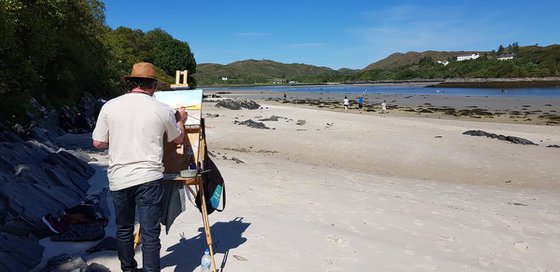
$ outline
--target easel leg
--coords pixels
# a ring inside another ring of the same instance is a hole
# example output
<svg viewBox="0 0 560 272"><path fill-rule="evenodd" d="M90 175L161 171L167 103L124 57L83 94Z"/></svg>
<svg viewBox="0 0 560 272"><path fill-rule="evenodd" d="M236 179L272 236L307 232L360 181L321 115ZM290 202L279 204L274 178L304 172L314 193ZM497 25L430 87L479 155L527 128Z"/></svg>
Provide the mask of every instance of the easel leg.
<svg viewBox="0 0 560 272"><path fill-rule="evenodd" d="M212 262L212 266L213 272L216 272L216 265L213 250L212 243L213 245L211 234L208 218L208 215L206 207L206 201L203 186L200 186L201 199L202 213L202 219L203 221L206 238L207 243L209 250Z"/></svg>

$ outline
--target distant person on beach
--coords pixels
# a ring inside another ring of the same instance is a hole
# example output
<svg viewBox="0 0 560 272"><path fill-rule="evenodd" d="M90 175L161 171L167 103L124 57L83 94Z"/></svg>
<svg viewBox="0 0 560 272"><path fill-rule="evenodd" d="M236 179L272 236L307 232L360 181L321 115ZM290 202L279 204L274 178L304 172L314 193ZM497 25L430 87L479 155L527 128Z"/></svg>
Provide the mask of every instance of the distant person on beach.
<svg viewBox="0 0 560 272"><path fill-rule="evenodd" d="M162 181L164 168L162 161L163 157L163 141L164 133L177 144L183 143L183 125L187 115L184 109L178 109L177 114L166 105L153 98L158 82L153 64L144 62L133 64L131 75L124 78L129 92L105 103L100 111L97 123L92 135L93 145L97 148L108 148L109 162L107 172L115 213L117 249L122 271L138 271L138 265L134 257L134 233L135 218L137 213L142 242L143 271L161 271L160 254L161 246L160 239L162 211L161 202L163 195Z"/></svg>
<svg viewBox="0 0 560 272"><path fill-rule="evenodd" d="M381 115L384 116L386 114L387 110L387 105L385 99L381 104Z"/></svg>
<svg viewBox="0 0 560 272"><path fill-rule="evenodd" d="M347 112L349 107L349 101L347 97L345 95L343 102L344 107L344 111Z"/></svg>
<svg viewBox="0 0 560 272"><path fill-rule="evenodd" d="M363 105L363 98L361 95L358 99L358 104L359 112L362 113Z"/></svg>

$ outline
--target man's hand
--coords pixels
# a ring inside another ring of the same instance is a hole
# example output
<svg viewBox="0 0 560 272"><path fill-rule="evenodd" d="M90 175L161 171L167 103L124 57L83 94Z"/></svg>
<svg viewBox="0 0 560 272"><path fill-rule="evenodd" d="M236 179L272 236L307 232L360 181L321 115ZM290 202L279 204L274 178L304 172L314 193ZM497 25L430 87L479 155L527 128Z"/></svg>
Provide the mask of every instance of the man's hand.
<svg viewBox="0 0 560 272"><path fill-rule="evenodd" d="M177 110L175 115L176 119L177 122L181 122L184 123L187 118L187 112L186 112L184 107L182 107Z"/></svg>
<svg viewBox="0 0 560 272"><path fill-rule="evenodd" d="M181 132L179 136L172 141L177 144L182 144L183 142L185 132L184 131L184 125L185 121L187 118L187 112L186 112L184 107L180 107L176 112L175 115L177 122L178 127L179 127Z"/></svg>

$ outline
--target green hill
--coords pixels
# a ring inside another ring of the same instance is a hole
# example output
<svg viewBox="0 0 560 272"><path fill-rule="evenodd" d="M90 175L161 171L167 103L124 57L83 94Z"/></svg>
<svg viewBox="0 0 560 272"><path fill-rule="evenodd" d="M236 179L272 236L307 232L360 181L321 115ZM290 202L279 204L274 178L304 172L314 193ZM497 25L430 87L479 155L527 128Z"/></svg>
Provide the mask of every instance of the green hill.
<svg viewBox="0 0 560 272"><path fill-rule="evenodd" d="M382 60L371 64L361 70L342 69L334 70L329 68L296 63L292 64L287 64L266 60L248 60L235 62L227 65L215 64L199 64L196 72L193 76L201 86L245 85L260 84L285 84L294 83L298 84L315 83L340 82L352 83L359 82L412 80L440 80L452 78L523 78L534 77L539 78L560 76L560 45L542 46L529 46L521 47L511 45L505 48L501 47L500 52L490 51L434 51L395 53ZM473 60L457 61L458 55L480 54L480 58ZM497 60L500 55L513 52L515 58L511 60ZM437 62L449 62L445 65Z"/></svg>
<svg viewBox="0 0 560 272"><path fill-rule="evenodd" d="M469 54L480 53L481 52L469 51L429 51L419 52L412 51L405 53L396 53L392 54L386 58L379 61L371 64L364 68L363 71L371 70L375 69L390 70L396 69L401 67L414 64L419 62L423 59L430 58L435 61L440 61L453 60L459 55L464 55Z"/></svg>
<svg viewBox="0 0 560 272"><path fill-rule="evenodd" d="M308 83L319 83L334 82L345 76L359 72L359 70L344 69L334 70L327 67L321 67L310 65L294 63L292 64L286 64L269 60L244 60L225 65L208 63L197 65L197 72L193 76L197 81L198 85L203 86L237 85L256 84L263 84Z"/></svg>
<svg viewBox="0 0 560 272"><path fill-rule="evenodd" d="M441 51L409 52L405 54L397 53L391 55L385 59L369 65L359 73L347 77L343 80L350 81L408 80L424 79L475 78L523 78L534 77L539 78L560 76L560 45L553 45L544 47L532 46L519 47L510 45L499 52L491 51L480 51L476 52L470 51L447 52ZM457 61L457 55L477 53L481 56L476 60ZM497 60L503 54L513 54L514 58L510 60ZM437 61L450 61L446 66Z"/></svg>

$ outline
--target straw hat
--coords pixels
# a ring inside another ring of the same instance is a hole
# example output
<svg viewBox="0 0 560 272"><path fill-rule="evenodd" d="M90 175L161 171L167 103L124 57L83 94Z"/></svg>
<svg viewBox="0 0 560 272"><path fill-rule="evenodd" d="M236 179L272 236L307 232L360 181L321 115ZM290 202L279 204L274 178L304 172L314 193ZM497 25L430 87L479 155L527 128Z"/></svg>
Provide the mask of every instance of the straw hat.
<svg viewBox="0 0 560 272"><path fill-rule="evenodd" d="M157 80L155 70L153 64L146 62L138 62L140 63L135 63L132 68L131 75L123 77L126 79L141 78L145 78Z"/></svg>

